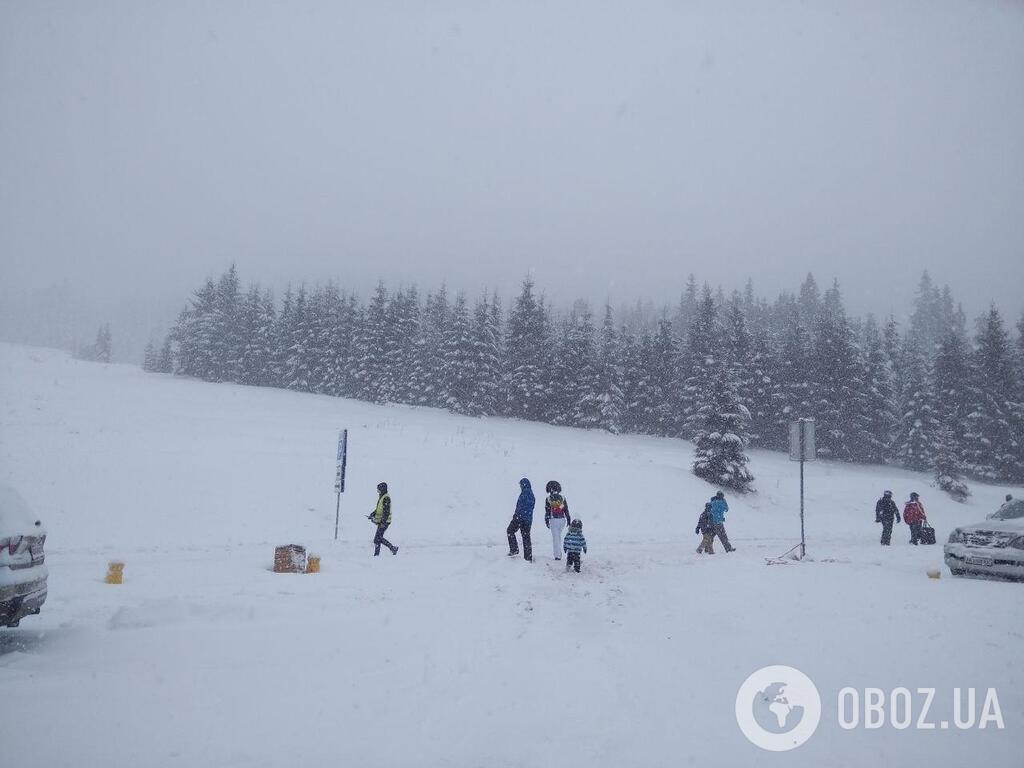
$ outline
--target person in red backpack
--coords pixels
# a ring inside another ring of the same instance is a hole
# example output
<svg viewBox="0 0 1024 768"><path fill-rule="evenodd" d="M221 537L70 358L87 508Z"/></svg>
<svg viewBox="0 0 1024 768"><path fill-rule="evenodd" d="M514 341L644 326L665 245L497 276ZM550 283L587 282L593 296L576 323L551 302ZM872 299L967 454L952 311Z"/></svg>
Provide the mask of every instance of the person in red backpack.
<svg viewBox="0 0 1024 768"><path fill-rule="evenodd" d="M919 494L913 491L910 495L910 500L905 503L903 518L904 522L910 526L911 534L910 543L917 546L922 539L922 525L927 520L924 508L919 499Z"/></svg>

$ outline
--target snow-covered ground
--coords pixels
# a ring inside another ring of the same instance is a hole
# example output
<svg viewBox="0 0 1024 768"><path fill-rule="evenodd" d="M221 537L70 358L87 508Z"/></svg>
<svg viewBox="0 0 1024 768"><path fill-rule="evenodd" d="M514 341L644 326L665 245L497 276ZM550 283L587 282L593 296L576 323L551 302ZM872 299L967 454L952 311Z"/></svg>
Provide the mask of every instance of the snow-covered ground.
<svg viewBox="0 0 1024 768"><path fill-rule="evenodd" d="M533 766L950 765L1020 766L1024 747L1024 585L950 578L939 547L910 547L905 525L897 528L892 548L881 549L872 507L881 490L919 491L942 543L952 526L982 519L1013 488L976 486L970 503L958 506L931 487L926 476L891 469L815 463L807 471L808 562L766 565L799 540L797 468L782 455L752 452L757 494L733 498L727 522L737 553L698 556L693 527L711 488L688 473L692 447L679 441L601 434L505 420L473 420L434 411L175 379L124 366L81 363L52 350L0 345L0 481L16 486L47 524L50 596L42 614L0 634L0 740L4 765L56 766ZM807 744L790 753L765 753L745 740L734 721L735 693L749 673L770 663L796 666L815 682L824 700L821 726ZM840 729L836 694L843 687L937 688L931 720L952 719L952 688L997 688L1005 730ZM554 564L541 510L533 526L537 563L508 559L504 534L522 478L560 480L573 513L583 519L590 550L581 575L567 574ZM387 536L402 548L398 556L370 557L370 512L381 479L390 484L396 519ZM320 575L276 575L269 571L274 545L295 542L323 555ZM348 488L342 500L342 540L334 544L334 446L340 427L350 432ZM111 558L127 562L122 587L101 581ZM943 568L940 581L926 578L928 568Z"/></svg>

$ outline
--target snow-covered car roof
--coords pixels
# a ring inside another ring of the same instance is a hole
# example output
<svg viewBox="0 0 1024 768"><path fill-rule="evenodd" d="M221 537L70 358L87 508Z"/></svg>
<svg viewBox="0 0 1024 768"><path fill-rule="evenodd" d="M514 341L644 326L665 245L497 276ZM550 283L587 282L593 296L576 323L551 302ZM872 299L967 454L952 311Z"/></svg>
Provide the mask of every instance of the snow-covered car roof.
<svg viewBox="0 0 1024 768"><path fill-rule="evenodd" d="M999 509L988 518L990 519L1019 519L1024 518L1024 499L1015 499L1001 505Z"/></svg>
<svg viewBox="0 0 1024 768"><path fill-rule="evenodd" d="M1013 533L1024 533L1024 518L1017 518L1019 519L1001 520L989 519L968 525L958 526L958 530L970 530L989 531Z"/></svg>
<svg viewBox="0 0 1024 768"><path fill-rule="evenodd" d="M39 535L43 531L41 526L36 525L38 518L32 513L31 509L18 492L12 487L0 484L0 537L24 535Z"/></svg>

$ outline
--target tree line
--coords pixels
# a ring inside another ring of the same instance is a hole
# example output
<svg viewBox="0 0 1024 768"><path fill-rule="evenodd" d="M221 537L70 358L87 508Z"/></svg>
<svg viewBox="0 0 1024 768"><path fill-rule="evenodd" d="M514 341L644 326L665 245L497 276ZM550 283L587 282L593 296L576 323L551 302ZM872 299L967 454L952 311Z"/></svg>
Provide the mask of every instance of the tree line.
<svg viewBox="0 0 1024 768"><path fill-rule="evenodd" d="M503 416L606 431L682 438L695 441L694 472L713 483L744 491L752 483L745 448L787 449L789 421L802 416L816 419L818 452L825 458L862 463L885 463L933 473L940 487L961 500L968 494L962 475L989 481L1024 482L1024 315L1013 338L995 306L978 319L972 332L948 287L938 289L926 272L921 278L908 324L848 316L837 283L823 292L810 274L796 293L784 292L771 302L755 295L751 284L727 297L690 277L677 305L652 318L640 306L617 317L608 304L596 319L586 301L560 308L550 304L528 276L507 313L496 293L480 295L472 304L462 292L451 298L444 286L422 297L416 287L389 290L382 282L367 302L333 284L288 289L280 301L256 283L243 292L234 266L197 290L160 347L146 347L145 368L212 381L284 388L369 401L438 407L470 416Z"/></svg>

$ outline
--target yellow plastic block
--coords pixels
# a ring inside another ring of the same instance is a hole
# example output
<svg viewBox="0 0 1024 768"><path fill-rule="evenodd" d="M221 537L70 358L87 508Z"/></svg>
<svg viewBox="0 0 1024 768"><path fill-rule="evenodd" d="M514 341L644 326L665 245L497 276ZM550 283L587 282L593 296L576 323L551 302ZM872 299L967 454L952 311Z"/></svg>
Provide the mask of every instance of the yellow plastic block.
<svg viewBox="0 0 1024 768"><path fill-rule="evenodd" d="M123 571L125 564L122 562L110 562L108 565L108 571L105 578L105 583L110 584L123 584Z"/></svg>
<svg viewBox="0 0 1024 768"><path fill-rule="evenodd" d="M309 555L307 562L307 566L306 573L320 573L320 556L314 555Z"/></svg>

